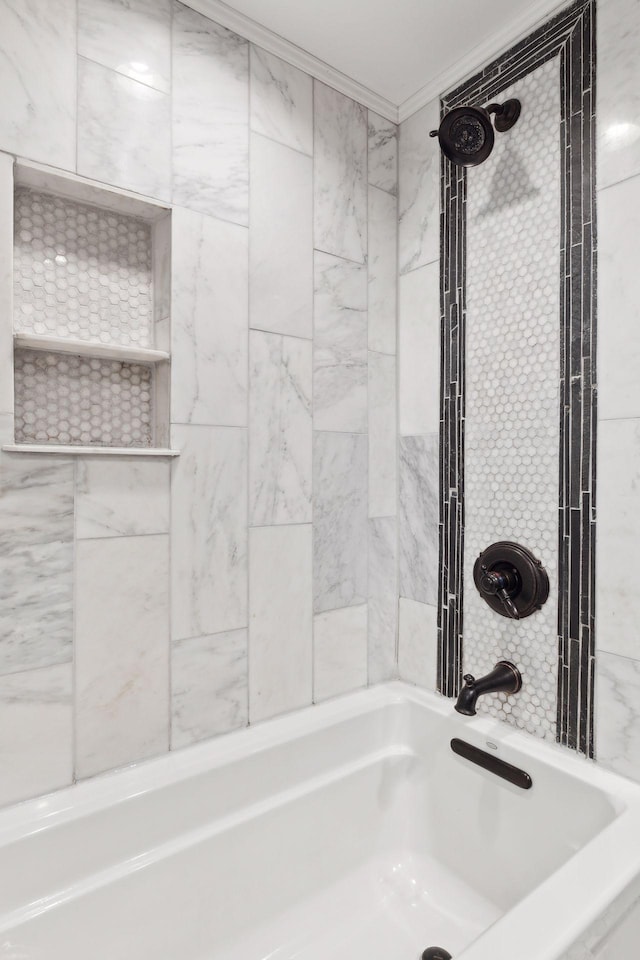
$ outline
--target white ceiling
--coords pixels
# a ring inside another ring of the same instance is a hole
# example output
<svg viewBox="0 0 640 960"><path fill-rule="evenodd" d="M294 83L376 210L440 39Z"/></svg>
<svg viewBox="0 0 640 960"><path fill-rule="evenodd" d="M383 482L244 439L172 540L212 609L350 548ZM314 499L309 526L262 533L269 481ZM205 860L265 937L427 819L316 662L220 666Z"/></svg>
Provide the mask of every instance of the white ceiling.
<svg viewBox="0 0 640 960"><path fill-rule="evenodd" d="M187 0L193 6L208 6L212 16L225 11L236 12L311 55L405 113L401 106L417 100L424 89L432 97L498 52L563 3L558 0L225 0L202 0L198 3ZM232 25L250 39L258 39L237 20Z"/></svg>

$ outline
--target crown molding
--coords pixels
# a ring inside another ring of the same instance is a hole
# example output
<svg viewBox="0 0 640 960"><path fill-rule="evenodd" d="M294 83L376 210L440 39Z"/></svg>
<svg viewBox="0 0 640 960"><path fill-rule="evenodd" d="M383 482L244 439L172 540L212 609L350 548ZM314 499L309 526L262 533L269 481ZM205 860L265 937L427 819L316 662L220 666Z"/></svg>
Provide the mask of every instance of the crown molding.
<svg viewBox="0 0 640 960"><path fill-rule="evenodd" d="M444 92L480 70L497 56L522 39L551 16L570 5L573 0L561 2L557 0L538 0L528 5L526 11L517 17L482 43L477 45L456 62L430 80L398 107L398 122L404 121L432 100L440 97Z"/></svg>
<svg viewBox="0 0 640 960"><path fill-rule="evenodd" d="M252 19L228 6L223 0L182 0L186 5L217 23L231 30L253 43L346 95L392 122L398 123L398 107L390 101Z"/></svg>

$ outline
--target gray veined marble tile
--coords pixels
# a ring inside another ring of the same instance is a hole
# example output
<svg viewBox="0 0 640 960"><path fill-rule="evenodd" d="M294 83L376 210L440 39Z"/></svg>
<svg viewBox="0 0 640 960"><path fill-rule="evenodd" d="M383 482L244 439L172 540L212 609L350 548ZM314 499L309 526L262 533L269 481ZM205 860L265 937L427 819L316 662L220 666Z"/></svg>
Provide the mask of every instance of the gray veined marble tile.
<svg viewBox="0 0 640 960"><path fill-rule="evenodd" d="M368 366L369 400L369 517L387 517L396 515L396 474L397 470L396 429L396 357L369 352Z"/></svg>
<svg viewBox="0 0 640 960"><path fill-rule="evenodd" d="M172 566L172 639L176 640L239 629L247 626L247 429L234 427L173 426L172 443L181 453L172 466L171 562Z"/></svg>
<svg viewBox="0 0 640 960"><path fill-rule="evenodd" d="M314 439L314 608L316 612L365 603L367 598L367 436L353 434L316 432Z"/></svg>
<svg viewBox="0 0 640 960"><path fill-rule="evenodd" d="M430 691L435 691L437 684L437 610L435 606L400 597L399 606L399 623L398 666L400 678Z"/></svg>
<svg viewBox="0 0 640 960"><path fill-rule="evenodd" d="M399 494L399 542L400 548L399 563L400 597L435 605L437 598L438 554L438 505L439 459L438 435L421 437L401 437L400 442Z"/></svg>
<svg viewBox="0 0 640 960"><path fill-rule="evenodd" d="M368 199L368 226L369 246L368 269L368 340L370 349L383 353L396 354L397 284L397 202L394 197L374 187L370 187Z"/></svg>
<svg viewBox="0 0 640 960"><path fill-rule="evenodd" d="M78 51L80 55L119 72L166 93L170 92L171 72L171 0L78 0Z"/></svg>
<svg viewBox="0 0 640 960"><path fill-rule="evenodd" d="M440 284L439 262L435 262L400 277L399 286L399 331L398 340L399 362L399 422L400 434L408 436L422 435L438 432L440 417Z"/></svg>
<svg viewBox="0 0 640 960"><path fill-rule="evenodd" d="M368 181L370 185L377 187L397 197L398 179L398 126L390 121L369 110L368 115Z"/></svg>
<svg viewBox="0 0 640 960"><path fill-rule="evenodd" d="M368 520L368 559L369 569L368 586L368 683L377 683L397 677L396 645L397 641L398 600L397 575L397 525L395 516Z"/></svg>
<svg viewBox="0 0 640 960"><path fill-rule="evenodd" d="M598 760L621 775L640 781L640 661L600 652L596 661L597 668L596 687L597 704L596 753Z"/></svg>
<svg viewBox="0 0 640 960"><path fill-rule="evenodd" d="M257 525L312 522L311 492L312 480L312 421L311 400L312 378L312 346L309 341L252 331L250 338L250 403L249 460L250 524Z"/></svg>
<svg viewBox="0 0 640 960"><path fill-rule="evenodd" d="M314 703L319 701L364 687L367 683L367 604L318 613L314 618Z"/></svg>
<svg viewBox="0 0 640 960"><path fill-rule="evenodd" d="M597 135L598 139L597 166L598 187L602 188L640 173L640 60L637 55L640 42L640 18L636 0L607 0L598 4L597 45L598 70L597 85Z"/></svg>
<svg viewBox="0 0 640 960"><path fill-rule="evenodd" d="M172 369L171 416L173 422L213 425L244 426L247 421L248 306L248 232L245 228L175 206L172 216Z"/></svg>
<svg viewBox="0 0 640 960"><path fill-rule="evenodd" d="M165 533L169 533L170 493L170 464L164 460L125 458L78 458L76 466L76 537L80 539Z"/></svg>
<svg viewBox="0 0 640 960"><path fill-rule="evenodd" d="M173 199L176 204L243 225L248 224L249 152L249 102L248 43L232 32L179 3L174 3L172 42L173 68Z"/></svg>
<svg viewBox="0 0 640 960"><path fill-rule="evenodd" d="M75 170L76 136L76 4L67 0L5 0L0 7L0 34L2 38L3 54L0 64L0 77L3 93L3 107L0 117L0 141L3 150L33 160L71 170Z"/></svg>
<svg viewBox="0 0 640 960"><path fill-rule="evenodd" d="M171 744L172 750L244 726L248 720L248 650L247 629L207 636L173 641L171 651L172 723Z"/></svg>
<svg viewBox="0 0 640 960"><path fill-rule="evenodd" d="M367 110L349 98L318 81L314 81L315 99L314 126L314 178L315 248L361 263L367 259Z"/></svg>
<svg viewBox="0 0 640 960"><path fill-rule="evenodd" d="M78 61L78 174L159 199L168 200L171 192L170 101L169 96L142 83L81 57Z"/></svg>
<svg viewBox="0 0 640 960"><path fill-rule="evenodd" d="M437 100L428 104L401 124L399 146L399 268L401 275L439 258L439 224L440 151L437 140L430 139L429 132L439 126L439 105Z"/></svg>
<svg viewBox="0 0 640 960"><path fill-rule="evenodd" d="M14 212L14 158L7 154L0 154L0 316L6 318L0 327L0 416L9 414L14 408L14 394L13 371L14 358L13 335L13 324L7 321L13 314ZM11 439L3 439L2 443L11 442L13 438L13 423L11 423Z"/></svg>
<svg viewBox="0 0 640 960"><path fill-rule="evenodd" d="M313 151L313 81L307 74L255 45L251 45L250 59L251 67L250 79L251 85L251 129L285 145L311 155Z"/></svg>
<svg viewBox="0 0 640 960"><path fill-rule="evenodd" d="M0 806L39 795L70 784L73 779L73 734L72 665L69 663L18 673L0 678L0 764L3 773L0 782Z"/></svg>
<svg viewBox="0 0 640 960"><path fill-rule="evenodd" d="M367 278L366 267L317 251L314 258L315 293L314 301L314 427L318 430L353 432L367 432Z"/></svg>
<svg viewBox="0 0 640 960"><path fill-rule="evenodd" d="M296 151L254 133L251 138L251 214L250 237L250 323L253 328L308 338L312 336L313 289L312 160Z"/></svg>
<svg viewBox="0 0 640 960"><path fill-rule="evenodd" d="M67 662L72 659L73 616L73 463L57 458L2 454L0 464L0 675Z"/></svg>
<svg viewBox="0 0 640 960"><path fill-rule="evenodd" d="M311 524L254 528L250 530L250 595L249 646L250 718L253 722L310 704L312 699L312 531Z"/></svg>

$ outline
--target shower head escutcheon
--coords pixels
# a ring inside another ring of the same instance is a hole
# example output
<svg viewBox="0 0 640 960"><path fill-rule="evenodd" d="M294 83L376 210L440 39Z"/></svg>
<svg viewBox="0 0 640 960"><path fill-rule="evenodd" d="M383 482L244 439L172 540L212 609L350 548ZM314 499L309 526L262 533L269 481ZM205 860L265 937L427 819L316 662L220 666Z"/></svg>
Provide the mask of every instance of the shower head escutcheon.
<svg viewBox="0 0 640 960"><path fill-rule="evenodd" d="M469 106L457 107L448 112L441 122L439 129L430 131L430 137L438 137L441 149L447 158L454 164L466 167L478 165L488 158L493 148L495 139L492 115L495 119L495 129L499 132L505 132L512 128L520 116L521 104L518 99L510 99L501 104L493 103L485 107Z"/></svg>

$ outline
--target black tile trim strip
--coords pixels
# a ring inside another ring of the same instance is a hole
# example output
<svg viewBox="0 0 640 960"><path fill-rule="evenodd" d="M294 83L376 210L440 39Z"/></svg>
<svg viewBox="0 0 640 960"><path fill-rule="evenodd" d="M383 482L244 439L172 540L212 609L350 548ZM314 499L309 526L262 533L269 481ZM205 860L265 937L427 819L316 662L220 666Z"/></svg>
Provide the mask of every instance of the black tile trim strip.
<svg viewBox="0 0 640 960"><path fill-rule="evenodd" d="M595 127L596 15L595 0L578 0L493 62L441 98L441 115L456 105L485 102L553 57L558 57L561 89L561 135L560 433L557 741L591 757L594 753L595 599L595 517L597 392L596 373L596 286ZM438 689L447 696L458 695L462 671L463 621L465 358L466 294L466 171L441 158L441 378L439 576L438 623Z"/></svg>

